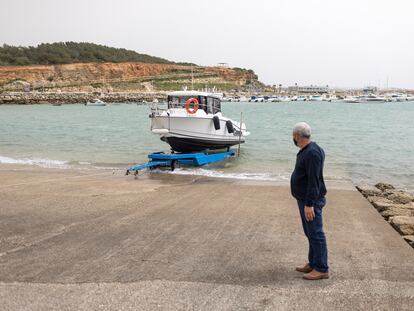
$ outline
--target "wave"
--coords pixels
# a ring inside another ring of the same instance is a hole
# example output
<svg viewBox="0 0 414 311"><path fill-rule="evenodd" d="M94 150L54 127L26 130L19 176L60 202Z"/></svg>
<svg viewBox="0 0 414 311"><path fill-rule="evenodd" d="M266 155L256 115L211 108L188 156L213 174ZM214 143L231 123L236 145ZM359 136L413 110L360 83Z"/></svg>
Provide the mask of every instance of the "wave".
<svg viewBox="0 0 414 311"><path fill-rule="evenodd" d="M44 168L67 169L79 169L86 170L90 169L95 170L124 170L132 165L129 164L111 163L94 163L83 161L70 161L56 160L45 158L25 158L17 159L0 155L0 164L32 165ZM241 180L254 181L258 181L281 182L286 183L290 181L290 176L272 173L258 173L236 172L227 172L210 168L195 168L188 167L184 168L177 168L173 171L165 170L156 170L163 173L181 175L187 175L202 176L214 178L220 178ZM345 178L338 176L330 176L326 179L340 180Z"/></svg>
<svg viewBox="0 0 414 311"><path fill-rule="evenodd" d="M16 159L8 157L2 156L0 156L0 164L8 164L29 165L33 165L45 168L59 168L66 169L71 167L69 166L67 161L55 160L40 158L34 158L32 159L28 158Z"/></svg>
<svg viewBox="0 0 414 311"><path fill-rule="evenodd" d="M70 169L93 170L123 170L132 165L129 164L124 164L102 163L93 163L85 161L70 161L56 160L45 158L25 158L17 159L0 155L0 164L32 165L44 168L65 169Z"/></svg>
<svg viewBox="0 0 414 311"><path fill-rule="evenodd" d="M165 170L157 170L158 172L170 174L183 175L203 176L208 177L252 181L276 182L281 183L289 183L290 179L290 175L285 172L285 174L278 174L274 172L270 173L227 172L211 168L205 168L199 167L195 168L187 167L185 168L177 168L173 171ZM0 164L32 165L44 168L65 169L98 170L124 170L133 165L122 163L93 163L85 161L70 161L56 160L44 158L25 158L17 159L0 155ZM342 181L346 182L355 181L356 178L352 178L346 175L331 175L327 174L324 179L327 181ZM360 178L364 181L370 180L369 178Z"/></svg>
<svg viewBox="0 0 414 311"><path fill-rule="evenodd" d="M211 169L201 168L177 168L173 171L163 170L157 170L164 173L180 175L187 175L202 176L216 178L234 179L238 180L255 181L275 182L282 183L290 183L290 174L262 173L231 172L225 172ZM348 176L328 175L324 177L326 181L341 182L351 182L351 178Z"/></svg>
<svg viewBox="0 0 414 311"><path fill-rule="evenodd" d="M259 181L286 182L289 182L289 177L281 175L274 175L267 173L226 173L222 171L213 170L202 168L177 168L173 171L160 171L168 174L185 175L190 175L210 177L217 178L238 179L242 180Z"/></svg>

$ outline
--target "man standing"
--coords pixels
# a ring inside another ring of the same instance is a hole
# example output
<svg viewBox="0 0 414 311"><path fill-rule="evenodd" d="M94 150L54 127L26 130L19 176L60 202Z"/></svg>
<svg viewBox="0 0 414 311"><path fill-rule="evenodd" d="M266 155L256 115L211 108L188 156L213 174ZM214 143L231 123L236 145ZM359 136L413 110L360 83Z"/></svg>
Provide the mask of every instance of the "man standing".
<svg viewBox="0 0 414 311"><path fill-rule="evenodd" d="M327 259L328 255L325 235L323 229L322 210L326 203L325 196L327 191L325 185L323 175L323 168L325 156L324 150L311 140L311 128L306 122L300 122L295 125L293 129L293 139L294 143L300 150L297 155L295 168L291 177L291 192L293 196L297 201L304 232L309 242L308 262L303 266L296 268L296 271L305 273L303 278L308 280L329 279L328 264Z"/></svg>

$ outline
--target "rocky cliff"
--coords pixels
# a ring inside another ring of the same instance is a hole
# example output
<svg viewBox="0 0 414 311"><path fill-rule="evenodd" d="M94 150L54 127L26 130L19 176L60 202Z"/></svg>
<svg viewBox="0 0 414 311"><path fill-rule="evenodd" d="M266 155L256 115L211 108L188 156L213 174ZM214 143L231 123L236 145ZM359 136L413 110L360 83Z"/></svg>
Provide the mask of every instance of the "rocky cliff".
<svg viewBox="0 0 414 311"><path fill-rule="evenodd" d="M40 88L69 90L84 90L88 88L99 88L106 87L115 90L143 90L151 88L155 91L162 90L180 89L182 86L194 84L194 88L214 87L218 89L227 90L234 88L242 89L254 85L261 85L253 71L239 68L208 67L171 64L154 64L129 62L127 63L84 63L53 65L13 66L0 66L0 87L4 90L38 89Z"/></svg>

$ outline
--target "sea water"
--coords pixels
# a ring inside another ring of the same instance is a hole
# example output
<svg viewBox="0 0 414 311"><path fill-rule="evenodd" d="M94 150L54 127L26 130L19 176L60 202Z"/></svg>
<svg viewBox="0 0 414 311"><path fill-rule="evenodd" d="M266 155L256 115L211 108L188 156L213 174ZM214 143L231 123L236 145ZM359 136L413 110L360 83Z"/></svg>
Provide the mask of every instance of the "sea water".
<svg viewBox="0 0 414 311"><path fill-rule="evenodd" d="M293 167L298 149L293 145L291 132L295 122L306 121L312 128L312 138L326 151L325 175L328 180L350 180L356 183L375 183L380 181L389 182L408 190L414 190L414 102L361 104L316 102L288 102L284 103L222 103L223 115L239 121L243 112L243 120L251 134L241 148L240 157L221 163L200 168L179 168L174 174L190 174L259 180L288 181ZM126 104L97 107L69 104L60 106L44 105L0 105L0 163L25 164L56 168L109 169L124 169L133 164L146 162L148 153L158 151L169 151L169 146L160 140L158 136L150 133L149 107L145 105Z"/></svg>

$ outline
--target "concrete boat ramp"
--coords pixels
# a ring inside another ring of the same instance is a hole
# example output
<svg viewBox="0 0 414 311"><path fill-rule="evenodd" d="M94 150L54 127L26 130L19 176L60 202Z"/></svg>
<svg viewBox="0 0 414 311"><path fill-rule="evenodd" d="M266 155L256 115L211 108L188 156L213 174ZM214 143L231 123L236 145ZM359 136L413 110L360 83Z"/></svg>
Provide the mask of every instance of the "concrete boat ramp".
<svg viewBox="0 0 414 311"><path fill-rule="evenodd" d="M26 171L3 165L0 172L0 310L305 310L414 310L414 251L358 192L351 187L347 189L329 189L328 202L325 212L325 229L327 233L332 277L322 281L304 281L294 267L305 262L307 247L302 231L296 205L287 187L268 184L249 184L228 180L160 174L138 180L109 172L54 170L36 170Z"/></svg>

